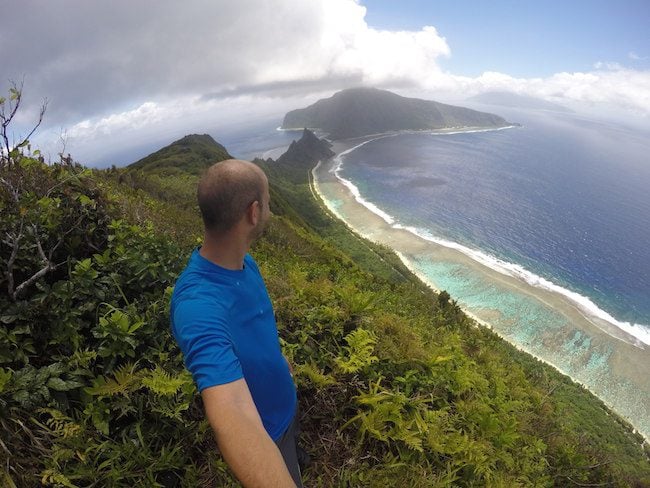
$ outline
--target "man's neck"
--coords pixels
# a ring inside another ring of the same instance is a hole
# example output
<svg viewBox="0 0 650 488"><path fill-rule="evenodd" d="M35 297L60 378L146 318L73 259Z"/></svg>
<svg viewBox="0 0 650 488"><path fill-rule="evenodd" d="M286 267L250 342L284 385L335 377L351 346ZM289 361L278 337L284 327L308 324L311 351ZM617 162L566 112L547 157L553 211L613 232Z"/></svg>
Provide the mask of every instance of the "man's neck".
<svg viewBox="0 0 650 488"><path fill-rule="evenodd" d="M243 269L244 258L249 249L250 243L234 236L229 236L217 237L206 234L204 238L204 242L199 251L201 256L215 264L224 268L232 270L239 270Z"/></svg>

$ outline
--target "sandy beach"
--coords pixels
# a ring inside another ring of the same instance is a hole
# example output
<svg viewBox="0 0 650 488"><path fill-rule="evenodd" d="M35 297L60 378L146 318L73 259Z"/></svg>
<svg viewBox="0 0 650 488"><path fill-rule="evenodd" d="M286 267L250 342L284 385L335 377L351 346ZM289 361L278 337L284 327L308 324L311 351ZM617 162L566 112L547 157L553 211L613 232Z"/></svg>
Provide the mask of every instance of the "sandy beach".
<svg viewBox="0 0 650 488"><path fill-rule="evenodd" d="M616 412L629 421L647 440L650 434L650 348L632 335L604 320L590 316L564 295L534 286L515 276L510 276L487 266L456 249L441 245L398 226L382 217L359 202L351 190L333 173L338 160L334 157L319 164L313 171L313 187L329 210L360 235L372 241L392 248L412 271L428 285L437 290L446 289L465 311L479 323L489 327L510 343L544 361L585 386ZM332 147L337 155L377 136L372 136L365 139L337 142Z"/></svg>

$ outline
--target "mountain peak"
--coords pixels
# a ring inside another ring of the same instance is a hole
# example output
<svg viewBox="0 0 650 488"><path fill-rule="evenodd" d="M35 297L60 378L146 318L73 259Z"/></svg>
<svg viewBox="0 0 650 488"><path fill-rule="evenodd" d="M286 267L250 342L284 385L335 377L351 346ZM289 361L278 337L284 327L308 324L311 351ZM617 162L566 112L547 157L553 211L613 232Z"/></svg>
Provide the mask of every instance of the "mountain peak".
<svg viewBox="0 0 650 488"><path fill-rule="evenodd" d="M129 169L135 169L152 172L164 170L168 172L181 170L193 174L199 174L206 168L218 161L232 158L228 151L211 136L207 134L189 134L174 142L128 166Z"/></svg>
<svg viewBox="0 0 650 488"><path fill-rule="evenodd" d="M174 142L170 145L183 145L185 146L195 144L206 144L211 145L220 146L214 139L213 137L208 134L189 134Z"/></svg>
<svg viewBox="0 0 650 488"><path fill-rule="evenodd" d="M283 168L292 174L286 176L293 181L302 181L304 178L304 171L311 169L315 161L328 159L334 155L334 152L330 149L331 145L328 141L319 138L311 131L305 128L301 138L297 141L292 142L286 152L279 157L273 166Z"/></svg>

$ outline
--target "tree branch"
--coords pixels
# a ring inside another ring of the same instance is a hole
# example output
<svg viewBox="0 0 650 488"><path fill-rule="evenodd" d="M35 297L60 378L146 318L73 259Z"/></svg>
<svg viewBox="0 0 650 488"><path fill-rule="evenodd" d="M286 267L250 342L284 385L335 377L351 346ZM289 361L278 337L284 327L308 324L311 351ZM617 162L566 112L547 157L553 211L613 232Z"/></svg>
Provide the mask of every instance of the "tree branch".
<svg viewBox="0 0 650 488"><path fill-rule="evenodd" d="M14 294L14 285L13 266L18 254L19 244L23 236L22 230L23 232L24 217L21 217L20 226L17 236L13 240L13 245L12 252L9 259L7 264L8 295L13 296Z"/></svg>
<svg viewBox="0 0 650 488"><path fill-rule="evenodd" d="M45 263L49 263L50 261L43 251L39 236L38 235L38 230L36 226L37 225L32 225L32 230L33 230L37 246L37 248L42 259Z"/></svg>
<svg viewBox="0 0 650 488"><path fill-rule="evenodd" d="M9 113L6 114L4 100L0 107L0 134L4 146L0 151L0 167L6 164L10 165L12 162L11 154L12 148L9 141L8 129L19 109L22 101L22 97L24 80L22 80L19 86L15 81L11 81L9 104ZM42 123L49 102L45 98L41 105L37 122L32 128L26 137L23 137L18 143L13 145L13 149L20 148L28 143L29 139L36 131Z"/></svg>
<svg viewBox="0 0 650 488"><path fill-rule="evenodd" d="M54 271L55 270L62 265L68 261L64 261L60 263L55 265L48 261L46 266L33 275L18 286L12 296L15 301L20 293L26 288L50 271Z"/></svg>
<svg viewBox="0 0 650 488"><path fill-rule="evenodd" d="M29 278L23 282L13 291L14 284L13 271L13 261L17 252L17 246L15 246L8 266L9 272L9 293L15 302L22 291L49 272L55 270L62 265L67 262L67 260L55 265L51 260L53 255L56 250L64 241L64 237L77 227L81 221L80 218L58 241L56 245L49 251L49 256L46 256L41 243L36 225L32 225L37 248L40 256L45 264L45 266L35 273ZM22 220L21 222L21 238L22 236Z"/></svg>
<svg viewBox="0 0 650 488"><path fill-rule="evenodd" d="M79 174L81 174L81 170L79 173L74 173L74 171L71 175L64 179L60 181L56 184L54 185L46 192L45 197L49 197L49 196L54 189L62 185L75 178L79 177Z"/></svg>
<svg viewBox="0 0 650 488"><path fill-rule="evenodd" d="M38 120L34 127L32 129L27 136L22 139L22 141L15 147L20 147L24 145L35 132L41 124L43 120L47 108L48 102L46 98L40 108Z"/></svg>
<svg viewBox="0 0 650 488"><path fill-rule="evenodd" d="M8 124L13 119L19 108L22 97L22 93L24 84L24 80L21 80L20 87L18 87L16 83L12 81L12 89L16 90L16 95L15 104L12 104L10 99L10 108L11 112L9 116L5 120L7 121L3 125ZM3 119L5 118L3 113Z"/></svg>
<svg viewBox="0 0 650 488"><path fill-rule="evenodd" d="M5 115L4 104L2 105L2 109L0 112L0 117L2 129L2 136L6 152L7 161L9 162L11 149L7 132L8 127L18 110L22 97L22 90L24 82L22 80L19 88L15 81L11 81L10 93L11 92L16 94L15 103L10 96L9 105L10 115Z"/></svg>
<svg viewBox="0 0 650 488"><path fill-rule="evenodd" d="M19 201L19 193L18 188L17 188L9 181L4 178L0 178L0 183L6 187L9 192L12 196L15 202L18 203Z"/></svg>

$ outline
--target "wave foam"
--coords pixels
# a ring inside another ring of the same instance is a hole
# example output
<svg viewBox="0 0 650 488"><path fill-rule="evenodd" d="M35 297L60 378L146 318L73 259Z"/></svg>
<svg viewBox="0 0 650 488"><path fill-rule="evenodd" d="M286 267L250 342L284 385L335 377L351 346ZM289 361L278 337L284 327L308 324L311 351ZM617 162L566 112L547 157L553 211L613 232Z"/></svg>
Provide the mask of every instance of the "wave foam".
<svg viewBox="0 0 650 488"><path fill-rule="evenodd" d="M523 266L505 261L478 250L472 249L461 244L434 236L426 230L398 224L392 224L393 228L406 230L423 239L461 252L476 261L502 274L519 279L534 287L560 294L567 298L580 310L589 317L602 320L634 337L646 345L650 345L650 328L646 325L620 321L607 312L598 307L591 299L578 293L558 285L524 268Z"/></svg>

